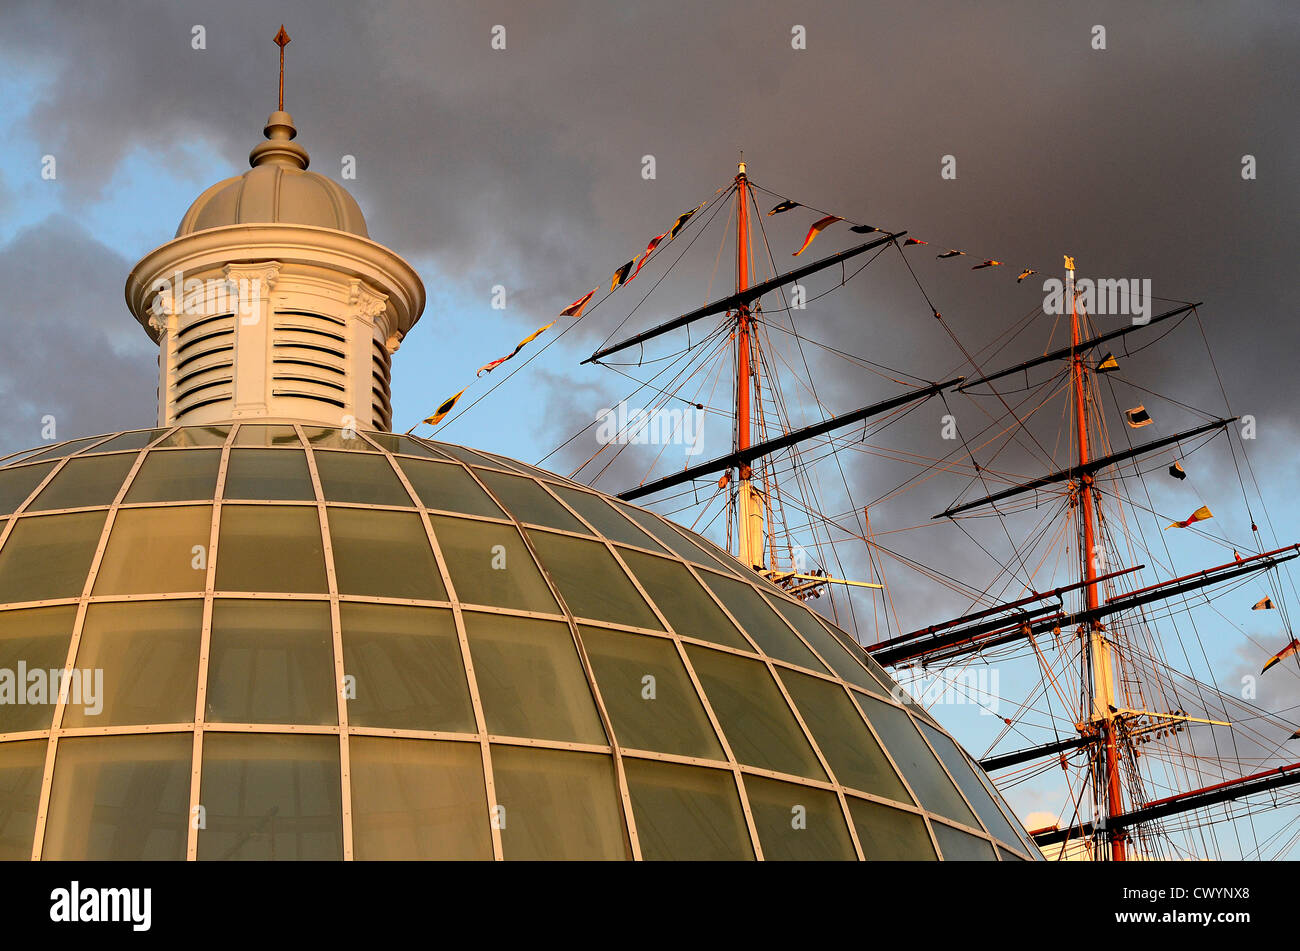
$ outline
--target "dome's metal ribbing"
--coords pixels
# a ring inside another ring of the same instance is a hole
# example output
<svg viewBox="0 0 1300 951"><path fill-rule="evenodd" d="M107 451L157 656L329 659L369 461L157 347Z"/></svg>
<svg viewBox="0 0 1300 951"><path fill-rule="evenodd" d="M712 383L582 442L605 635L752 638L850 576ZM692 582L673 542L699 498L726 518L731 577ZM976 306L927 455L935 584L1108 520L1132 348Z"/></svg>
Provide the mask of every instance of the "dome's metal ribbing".
<svg viewBox="0 0 1300 951"><path fill-rule="evenodd" d="M129 432L30 451L0 463L0 858L600 858L1007 859L1040 857L1010 811L961 748L917 706L897 702L894 681L845 634L704 540L649 513L553 475L491 454L389 434L250 425Z"/></svg>

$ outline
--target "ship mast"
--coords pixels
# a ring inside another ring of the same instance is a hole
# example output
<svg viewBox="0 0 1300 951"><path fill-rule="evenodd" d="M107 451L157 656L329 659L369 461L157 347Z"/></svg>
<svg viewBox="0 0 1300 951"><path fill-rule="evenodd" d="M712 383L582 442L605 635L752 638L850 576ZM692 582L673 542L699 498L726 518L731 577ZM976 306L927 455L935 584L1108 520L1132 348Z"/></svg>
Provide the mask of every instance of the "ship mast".
<svg viewBox="0 0 1300 951"><path fill-rule="evenodd" d="M1105 816L1107 820L1124 813L1120 780L1115 717L1116 710L1112 650L1103 625L1095 616L1083 622L1087 648L1085 656L1091 667L1092 708L1089 718L1104 752L1094 757L1094 773L1097 789L1105 789ZM1073 258L1066 256L1066 291L1071 306L1072 376L1075 397L1078 462L1081 474L1076 501L1079 507L1083 530L1082 562L1086 610L1094 613L1100 604L1098 576L1100 552L1095 539L1095 522L1093 476L1089 468L1088 412L1085 364L1079 346L1082 340L1075 294ZM1108 821L1105 828L1110 842L1112 861L1126 860L1126 845L1123 831L1111 828Z"/></svg>
<svg viewBox="0 0 1300 951"><path fill-rule="evenodd" d="M751 446L751 392L757 385L758 362L754 359L749 302L741 298L737 309L736 354L737 381L736 386L736 415L737 451L743 454ZM738 544L739 561L758 570L763 568L764 520L764 500L752 483L752 469L747 460L739 465L737 496ZM738 206L736 252L736 293L740 294L749 288L748 253L749 249L748 216L749 187L745 163L740 161L735 179Z"/></svg>

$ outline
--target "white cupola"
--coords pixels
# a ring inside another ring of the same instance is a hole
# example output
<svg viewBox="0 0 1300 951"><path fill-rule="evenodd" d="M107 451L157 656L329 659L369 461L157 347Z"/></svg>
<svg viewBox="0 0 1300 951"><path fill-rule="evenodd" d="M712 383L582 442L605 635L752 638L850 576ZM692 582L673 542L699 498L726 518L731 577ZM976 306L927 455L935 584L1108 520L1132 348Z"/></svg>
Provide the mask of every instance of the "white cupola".
<svg viewBox="0 0 1300 951"><path fill-rule="evenodd" d="M183 216L175 239L147 254L130 273L126 286L127 305L159 347L158 425L204 425L239 421L300 422L385 431L391 429L390 358L423 311L426 293L418 275L405 259L369 238L359 205L341 185L308 169L309 155L297 142L292 116L281 109L271 113L264 131L266 139L250 151L250 170L206 189Z"/></svg>

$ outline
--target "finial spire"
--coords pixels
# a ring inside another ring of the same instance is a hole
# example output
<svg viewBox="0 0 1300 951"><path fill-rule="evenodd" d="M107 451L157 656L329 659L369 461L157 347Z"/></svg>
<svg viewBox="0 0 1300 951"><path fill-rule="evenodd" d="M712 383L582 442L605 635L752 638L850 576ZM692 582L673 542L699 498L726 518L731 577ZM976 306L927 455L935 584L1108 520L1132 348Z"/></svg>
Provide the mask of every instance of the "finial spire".
<svg viewBox="0 0 1300 951"><path fill-rule="evenodd" d="M278 100L278 110L283 112L284 106L284 66L285 46L292 40L286 31L285 27L282 23L273 41L279 46L280 50L279 95Z"/></svg>

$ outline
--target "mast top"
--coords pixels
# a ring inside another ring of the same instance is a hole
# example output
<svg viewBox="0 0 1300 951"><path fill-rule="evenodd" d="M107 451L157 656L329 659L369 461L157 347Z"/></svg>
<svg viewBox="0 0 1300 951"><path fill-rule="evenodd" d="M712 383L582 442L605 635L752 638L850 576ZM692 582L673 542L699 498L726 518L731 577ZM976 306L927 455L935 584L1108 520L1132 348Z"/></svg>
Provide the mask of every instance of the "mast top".
<svg viewBox="0 0 1300 951"><path fill-rule="evenodd" d="M738 164L738 177L742 177L746 176L747 167L743 157L743 150L740 150L740 158Z"/></svg>

